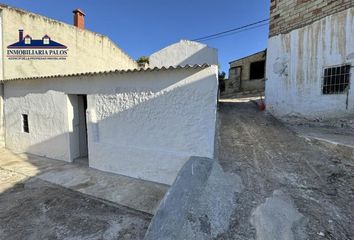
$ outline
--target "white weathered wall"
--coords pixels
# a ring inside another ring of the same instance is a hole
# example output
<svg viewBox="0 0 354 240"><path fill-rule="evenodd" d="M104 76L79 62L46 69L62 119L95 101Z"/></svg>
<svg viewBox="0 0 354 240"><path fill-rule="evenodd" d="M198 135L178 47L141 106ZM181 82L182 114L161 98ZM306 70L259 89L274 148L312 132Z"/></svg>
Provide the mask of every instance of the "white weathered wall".
<svg viewBox="0 0 354 240"><path fill-rule="evenodd" d="M0 6L2 18L3 36L2 48L5 53L7 52L7 46L18 41L18 29L24 28L24 35L28 34L34 39L40 39L47 34L54 40L68 47L68 56L66 60L11 60L4 56L4 79L43 76L84 72L104 71L118 69L128 69L137 68L137 63L133 60L114 43L107 37L87 30L82 30L72 25L66 24L52 19L11 7ZM68 14L73 14L69 11Z"/></svg>
<svg viewBox="0 0 354 240"><path fill-rule="evenodd" d="M354 8L352 8L328 17L327 17L308 26L293 31L288 34L278 35L269 39L267 61L266 101L268 110L277 116L282 117L288 115L296 115L313 118L318 117L329 118L349 115L354 113L353 78L353 68L352 67L351 86L348 102L348 109L346 109L347 94L333 95L322 95L322 76L325 67L347 63L351 63L354 67Z"/></svg>
<svg viewBox="0 0 354 240"><path fill-rule="evenodd" d="M4 123L4 119L3 115L4 115L3 96L4 93L3 88L4 87L2 83L0 83L0 147L4 147L5 145L5 136ZM3 60L2 62L3 57L3 53L2 46L1 42L3 41L3 32L2 28L3 24L2 25L3 19L1 10L0 12L0 79L3 79Z"/></svg>
<svg viewBox="0 0 354 240"><path fill-rule="evenodd" d="M69 126L68 124L69 129L70 143L70 161L72 161L76 158L80 158L80 134L78 126L79 126L79 104L78 97L79 96L70 94L69 96L68 94L68 116Z"/></svg>
<svg viewBox="0 0 354 240"><path fill-rule="evenodd" d="M131 176L168 184L172 184L177 173L190 156L198 156L213 157L217 90L216 69L199 71L183 80L183 76L174 72L167 72L154 79L148 77L144 79L145 83L142 87L139 79L132 79L128 82L122 82L121 86L116 89L116 93L108 94L91 95L88 100L90 108L89 112L95 112L95 116L90 115L90 123L98 123L98 127L92 125L89 148L90 166L104 170L116 172Z"/></svg>
<svg viewBox="0 0 354 240"><path fill-rule="evenodd" d="M48 90L42 92L34 91L32 93L31 88L26 89L30 83L21 85L21 82L14 82L10 84L5 84L5 111L6 147L11 150L18 153L25 152L60 160L70 161L70 142L69 125L70 121L68 111L68 97L64 93L47 89ZM22 114L28 114L29 133L23 132L22 118Z"/></svg>
<svg viewBox="0 0 354 240"><path fill-rule="evenodd" d="M71 112L66 115L63 111L70 109L67 104L68 98L66 94L88 94L88 108L87 112L88 122L89 165L98 169L167 184L172 184L177 173L190 156L213 157L216 115L217 83L217 65L203 69L190 69L101 75L64 78L17 81L6 82L6 110L7 147L18 150L70 161L70 150L68 146L72 129L70 124ZM29 111L30 127L31 134L21 133L21 115L23 111ZM54 157L51 151L66 152L65 157ZM47 152L37 151L38 145Z"/></svg>
<svg viewBox="0 0 354 240"><path fill-rule="evenodd" d="M186 40L182 40L179 42L171 45L151 55L149 58L150 64L149 62L150 67L164 67L183 65L193 65L197 64L201 65L203 64L218 65L218 57L217 50L213 48L208 47L207 45L196 42Z"/></svg>
<svg viewBox="0 0 354 240"><path fill-rule="evenodd" d="M3 89L3 85L4 84L0 83L0 147L4 147L5 145L5 139L4 118L4 111L3 106L4 108L3 101L4 94Z"/></svg>

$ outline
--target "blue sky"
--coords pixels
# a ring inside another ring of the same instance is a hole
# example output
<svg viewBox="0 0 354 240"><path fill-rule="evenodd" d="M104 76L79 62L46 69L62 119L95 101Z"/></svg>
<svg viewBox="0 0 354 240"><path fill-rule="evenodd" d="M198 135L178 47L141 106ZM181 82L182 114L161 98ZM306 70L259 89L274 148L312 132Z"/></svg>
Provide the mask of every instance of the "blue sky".
<svg viewBox="0 0 354 240"><path fill-rule="evenodd" d="M269 17L269 6L270 0L155 0L64 0L57 1L39 0L1 0L2 3L20 8L68 23L72 24L72 10L78 8L83 9L86 14L86 28L108 36L126 52L135 59L143 55L148 55L164 47L181 39L192 39L242 26ZM226 37L203 42L218 49L220 65L223 71L228 71L228 62L265 49L267 45L268 27L263 27L254 29Z"/></svg>

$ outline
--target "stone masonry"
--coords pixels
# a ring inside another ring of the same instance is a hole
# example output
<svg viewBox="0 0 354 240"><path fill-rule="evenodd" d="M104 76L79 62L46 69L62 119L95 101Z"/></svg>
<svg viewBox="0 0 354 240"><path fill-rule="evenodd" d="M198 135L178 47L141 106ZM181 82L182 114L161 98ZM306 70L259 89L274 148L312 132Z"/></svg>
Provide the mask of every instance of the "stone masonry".
<svg viewBox="0 0 354 240"><path fill-rule="evenodd" d="M349 8L354 7L354 0L271 0L270 15L270 37L280 34L284 34L296 29L303 27L312 23L322 18L342 11Z"/></svg>
<svg viewBox="0 0 354 240"><path fill-rule="evenodd" d="M249 79L251 78L250 74L251 70L251 63L262 61L266 61L266 50L263 51L259 52L243 58L230 62L229 79L225 81L225 91L221 92L221 97L229 98L240 97L244 95L253 95L258 96L264 92L265 86L265 78L259 79ZM240 74L237 74L237 71L240 71ZM236 69L239 68L239 70Z"/></svg>

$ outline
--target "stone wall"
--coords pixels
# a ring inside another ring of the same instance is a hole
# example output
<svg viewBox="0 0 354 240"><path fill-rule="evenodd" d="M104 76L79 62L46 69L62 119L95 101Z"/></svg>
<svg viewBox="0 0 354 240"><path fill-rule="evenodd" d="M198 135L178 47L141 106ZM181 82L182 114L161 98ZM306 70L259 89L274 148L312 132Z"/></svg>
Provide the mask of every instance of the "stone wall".
<svg viewBox="0 0 354 240"><path fill-rule="evenodd" d="M271 0L270 23L270 36L287 33L295 29L301 28L314 22L322 18L344 10L349 8L354 7L354 0Z"/></svg>
<svg viewBox="0 0 354 240"><path fill-rule="evenodd" d="M250 69L251 63L255 62L264 61L266 60L266 51L262 51L255 54L230 62L229 79L225 81L225 90L222 94L222 96L226 96L231 97L236 94L246 92L263 92L265 87L265 79L256 79L250 80ZM237 78L236 71L237 66L242 68L241 73L241 77Z"/></svg>

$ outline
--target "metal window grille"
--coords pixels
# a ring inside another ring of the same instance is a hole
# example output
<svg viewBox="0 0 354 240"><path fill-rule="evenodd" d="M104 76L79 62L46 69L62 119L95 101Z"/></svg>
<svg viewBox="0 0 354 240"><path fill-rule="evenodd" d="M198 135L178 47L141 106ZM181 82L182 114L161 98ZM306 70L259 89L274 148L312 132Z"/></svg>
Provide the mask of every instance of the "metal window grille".
<svg viewBox="0 0 354 240"><path fill-rule="evenodd" d="M338 94L345 93L349 90L350 82L350 72L351 66L349 65L341 65L343 66L338 66L324 69L323 84L322 90L323 94Z"/></svg>
<svg viewBox="0 0 354 240"><path fill-rule="evenodd" d="M29 133L28 117L28 115L26 114L22 114L23 128L23 132L28 133Z"/></svg>

